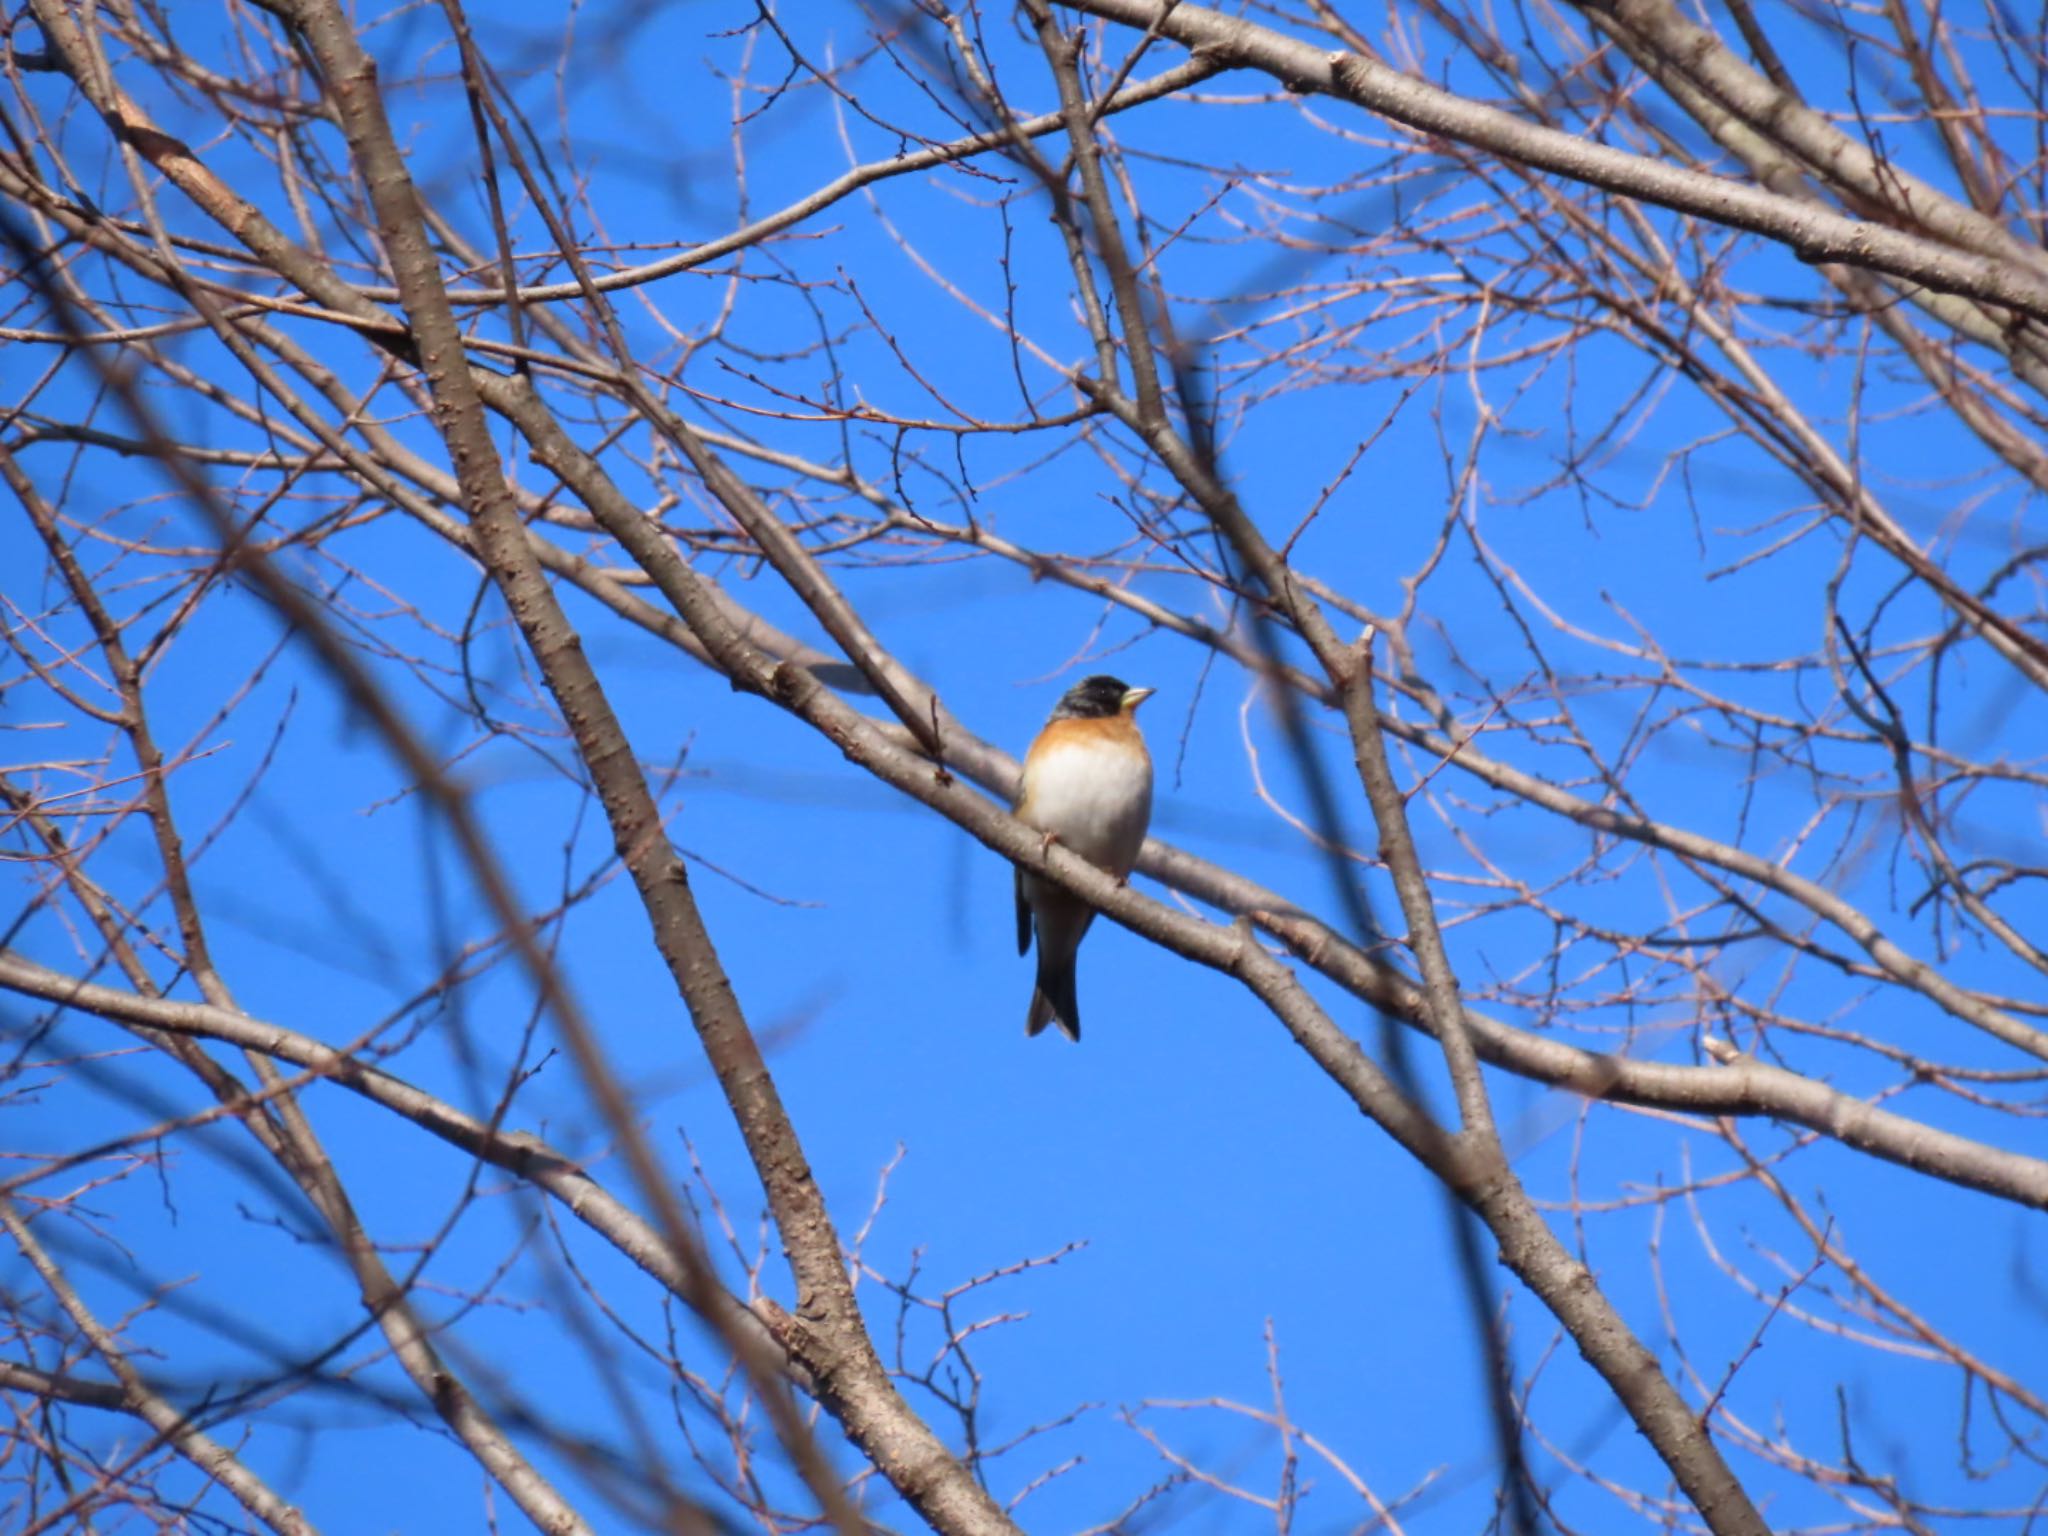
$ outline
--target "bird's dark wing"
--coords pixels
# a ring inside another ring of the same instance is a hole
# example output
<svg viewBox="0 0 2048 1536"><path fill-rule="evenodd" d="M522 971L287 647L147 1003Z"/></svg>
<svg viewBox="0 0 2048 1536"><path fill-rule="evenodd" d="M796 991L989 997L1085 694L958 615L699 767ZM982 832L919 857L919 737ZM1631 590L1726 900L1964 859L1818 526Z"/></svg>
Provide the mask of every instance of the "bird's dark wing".
<svg viewBox="0 0 2048 1536"><path fill-rule="evenodd" d="M1032 938L1032 913L1025 894L1025 873L1021 866L1013 866L1015 881L1015 901L1018 951L1021 956L1028 953Z"/></svg>

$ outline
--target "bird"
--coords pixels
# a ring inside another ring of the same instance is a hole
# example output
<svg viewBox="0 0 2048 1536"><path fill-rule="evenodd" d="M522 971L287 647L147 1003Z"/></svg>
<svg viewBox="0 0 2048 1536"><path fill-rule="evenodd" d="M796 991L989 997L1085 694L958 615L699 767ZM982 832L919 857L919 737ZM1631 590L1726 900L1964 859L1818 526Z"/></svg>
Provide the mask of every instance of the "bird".
<svg viewBox="0 0 2048 1536"><path fill-rule="evenodd" d="M1110 675L1084 677L1061 697L1027 752L1013 814L1043 834L1045 849L1055 841L1123 882L1133 867L1145 838L1151 810L1153 770L1134 712L1156 690L1130 686ZM1036 981L1026 1020L1027 1037L1039 1035L1050 1022L1078 1044L1081 1026L1074 981L1077 948L1096 914L1093 908L1052 881L1017 866L1015 883L1018 953L1028 953L1035 933L1038 946Z"/></svg>

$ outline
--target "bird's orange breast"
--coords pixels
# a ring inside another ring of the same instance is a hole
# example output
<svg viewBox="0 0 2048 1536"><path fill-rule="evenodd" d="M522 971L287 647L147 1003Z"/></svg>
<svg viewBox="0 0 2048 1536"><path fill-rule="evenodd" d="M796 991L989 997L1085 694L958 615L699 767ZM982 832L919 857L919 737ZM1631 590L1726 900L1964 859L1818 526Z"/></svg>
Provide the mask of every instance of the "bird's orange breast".
<svg viewBox="0 0 2048 1536"><path fill-rule="evenodd" d="M1128 873L1143 841L1151 807L1152 767L1141 733L1128 718L1055 720L1041 734L1026 759L1018 815L1028 823L1054 835L1073 852L1120 876Z"/></svg>

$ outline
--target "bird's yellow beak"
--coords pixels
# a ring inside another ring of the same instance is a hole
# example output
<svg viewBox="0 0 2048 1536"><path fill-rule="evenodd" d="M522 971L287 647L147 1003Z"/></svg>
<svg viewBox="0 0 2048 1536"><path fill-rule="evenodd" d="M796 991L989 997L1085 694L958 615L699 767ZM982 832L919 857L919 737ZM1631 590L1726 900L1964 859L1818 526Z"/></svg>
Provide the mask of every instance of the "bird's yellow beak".
<svg viewBox="0 0 2048 1536"><path fill-rule="evenodd" d="M1120 702L1120 708L1125 713L1133 712L1137 707L1154 694L1155 690L1148 687L1134 687L1126 690Z"/></svg>

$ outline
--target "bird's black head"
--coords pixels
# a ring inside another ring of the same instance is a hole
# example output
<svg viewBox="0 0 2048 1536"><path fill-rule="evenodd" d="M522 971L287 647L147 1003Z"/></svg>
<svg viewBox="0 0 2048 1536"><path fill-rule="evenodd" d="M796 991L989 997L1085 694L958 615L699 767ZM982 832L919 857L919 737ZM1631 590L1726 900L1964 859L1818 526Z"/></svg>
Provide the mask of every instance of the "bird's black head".
<svg viewBox="0 0 2048 1536"><path fill-rule="evenodd" d="M1114 676L1095 675L1083 679L1064 694L1053 712L1052 718L1111 718L1136 707L1153 690L1130 687Z"/></svg>

